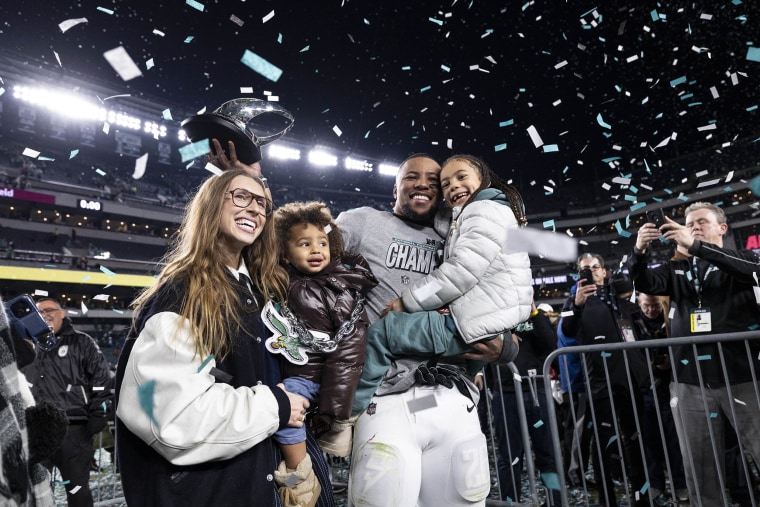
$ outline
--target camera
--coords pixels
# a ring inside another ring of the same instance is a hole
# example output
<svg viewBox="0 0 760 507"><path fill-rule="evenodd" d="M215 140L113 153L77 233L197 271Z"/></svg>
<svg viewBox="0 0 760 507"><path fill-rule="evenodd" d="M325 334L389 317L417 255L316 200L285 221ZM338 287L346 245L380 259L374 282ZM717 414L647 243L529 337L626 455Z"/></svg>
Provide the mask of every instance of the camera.
<svg viewBox="0 0 760 507"><path fill-rule="evenodd" d="M23 294L5 303L5 310L9 323L21 338L32 341L39 346L47 350L55 347L56 338L45 320L44 320L31 296L27 294Z"/></svg>

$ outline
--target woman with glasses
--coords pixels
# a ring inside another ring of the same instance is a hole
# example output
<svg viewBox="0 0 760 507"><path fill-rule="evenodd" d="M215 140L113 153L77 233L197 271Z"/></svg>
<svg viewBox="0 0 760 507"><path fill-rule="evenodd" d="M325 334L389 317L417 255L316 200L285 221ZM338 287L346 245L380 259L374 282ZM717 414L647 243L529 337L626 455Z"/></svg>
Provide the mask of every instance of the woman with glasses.
<svg viewBox="0 0 760 507"><path fill-rule="evenodd" d="M279 450L270 437L284 426L301 427L309 404L304 397L287 392L281 384L278 365L265 348L264 339L267 335L261 320L261 308L272 298L284 299L287 287L287 275L280 265L270 202L260 179L235 168L206 180L188 205L175 242L154 285L146 289L134 302L135 318L117 370L117 448L125 497L130 506L282 506L271 472L280 464ZM323 487L318 505L332 505L331 488ZM315 468L324 469L324 462L315 457ZM327 486L325 475L319 480Z"/></svg>

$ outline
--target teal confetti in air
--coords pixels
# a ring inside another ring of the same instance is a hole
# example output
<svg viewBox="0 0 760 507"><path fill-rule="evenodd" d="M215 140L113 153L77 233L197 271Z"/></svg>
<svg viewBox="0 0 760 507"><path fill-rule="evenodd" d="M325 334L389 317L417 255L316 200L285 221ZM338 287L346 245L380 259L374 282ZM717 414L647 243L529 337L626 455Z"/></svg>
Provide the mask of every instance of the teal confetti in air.
<svg viewBox="0 0 760 507"><path fill-rule="evenodd" d="M538 420L533 426L535 428L539 428L544 425L544 422L542 420Z"/></svg>
<svg viewBox="0 0 760 507"><path fill-rule="evenodd" d="M158 422L155 418L153 411L154 405L154 401L155 381L152 380L138 387L138 396L141 408L146 414L154 425L158 426Z"/></svg>
<svg viewBox="0 0 760 507"><path fill-rule="evenodd" d="M748 187L752 192L754 194L758 196L760 196L760 176L758 176L754 178L749 182Z"/></svg>
<svg viewBox="0 0 760 507"><path fill-rule="evenodd" d="M650 13L650 14L652 21L656 22L659 21L659 15L656 10L652 10Z"/></svg>
<svg viewBox="0 0 760 507"><path fill-rule="evenodd" d="M441 67L442 70L446 72L450 72L451 68L447 66L442 64Z"/></svg>
<svg viewBox="0 0 760 507"><path fill-rule="evenodd" d="M760 328L760 324L753 324L747 327L749 328L747 329L751 330L755 330L759 328Z"/></svg>
<svg viewBox="0 0 760 507"><path fill-rule="evenodd" d="M717 419L718 415L719 414L715 412L711 412L713 413L710 413L710 418L715 419Z"/></svg>
<svg viewBox="0 0 760 507"><path fill-rule="evenodd" d="M646 203L644 202L639 202L629 207L630 211L635 211L641 208L646 206Z"/></svg>
<svg viewBox="0 0 760 507"><path fill-rule="evenodd" d="M204 10L204 5L194 0L186 0L186 4L191 7L201 12L205 11Z"/></svg>
<svg viewBox="0 0 760 507"><path fill-rule="evenodd" d="M306 46L299 51L301 53L306 52L310 50L310 45L308 45Z"/></svg>
<svg viewBox="0 0 760 507"><path fill-rule="evenodd" d="M558 145L554 144L550 144L552 145L543 145L542 149L544 153L553 152L559 152Z"/></svg>
<svg viewBox="0 0 760 507"><path fill-rule="evenodd" d="M746 59L751 61L760 62L760 48L754 47L749 47L747 52Z"/></svg>
<svg viewBox="0 0 760 507"><path fill-rule="evenodd" d="M443 21L432 17L429 17L429 21L430 21L441 26L443 25Z"/></svg>
<svg viewBox="0 0 760 507"><path fill-rule="evenodd" d="M687 359L683 359L682 361L681 359L681 363L684 365L688 365L689 361Z"/></svg>
<svg viewBox="0 0 760 507"><path fill-rule="evenodd" d="M281 33L278 33L277 42L280 44L282 44L283 37Z"/></svg>
<svg viewBox="0 0 760 507"><path fill-rule="evenodd" d="M282 70L258 55L249 50L246 49L242 58L241 57L241 62L259 74L274 82L278 80L282 74Z"/></svg>
<svg viewBox="0 0 760 507"><path fill-rule="evenodd" d="M190 35L191 36L187 36L184 40L184 43L190 43L193 39L194 41L194 36Z"/></svg>
<svg viewBox="0 0 760 507"><path fill-rule="evenodd" d="M744 109L748 112L754 111L758 109L758 106L756 105L751 106Z"/></svg>
<svg viewBox="0 0 760 507"><path fill-rule="evenodd" d="M214 359L214 354L210 354L202 363L199 367L197 371L200 373L205 367L208 363Z"/></svg>
<svg viewBox="0 0 760 507"><path fill-rule="evenodd" d="M502 127L514 125L514 120L512 119L504 121L503 121L499 123L499 127Z"/></svg>
<svg viewBox="0 0 760 507"><path fill-rule="evenodd" d="M620 220L616 220L615 227L619 235L623 237L627 238L631 237L631 233L623 229L622 224L621 226Z"/></svg>
<svg viewBox="0 0 760 507"><path fill-rule="evenodd" d="M89 280L90 279L92 278L90 277L92 276L88 275L86 276L82 279L82 283L83 283Z"/></svg>
<svg viewBox="0 0 760 507"><path fill-rule="evenodd" d="M705 354L707 355L700 355L696 358L700 361L703 361L712 360L712 356L709 354Z"/></svg>
<svg viewBox="0 0 760 507"><path fill-rule="evenodd" d="M421 94L422 93L427 91L431 89L431 84L420 89Z"/></svg>
<svg viewBox="0 0 760 507"><path fill-rule="evenodd" d="M621 157L613 156L615 157L610 157L603 159L602 160L603 163L608 164L611 162L619 160L621 160Z"/></svg>
<svg viewBox="0 0 760 507"><path fill-rule="evenodd" d="M112 307L112 311L118 314L124 314L124 311L119 309L113 308Z"/></svg>
<svg viewBox="0 0 760 507"><path fill-rule="evenodd" d="M611 357L611 353L607 352L601 352L601 357L606 358L607 358Z"/></svg>
<svg viewBox="0 0 760 507"><path fill-rule="evenodd" d="M97 9L98 10L107 14L112 15L114 14L114 10L113 10L98 6Z"/></svg>
<svg viewBox="0 0 760 507"><path fill-rule="evenodd" d="M685 83L686 81L686 76L682 76L680 77L670 81L670 86L674 88L680 84Z"/></svg>
<svg viewBox="0 0 760 507"><path fill-rule="evenodd" d="M507 149L507 143L503 143L498 145L497 144L494 148L494 151L499 152L497 151L502 151Z"/></svg>
<svg viewBox="0 0 760 507"><path fill-rule="evenodd" d="M100 265L100 271L110 277L117 276L115 275L117 274L110 270L106 267L102 265Z"/></svg>
<svg viewBox="0 0 760 507"><path fill-rule="evenodd" d="M75 149L70 151L69 160L73 159L74 157L78 155L79 151L79 149Z"/></svg>
<svg viewBox="0 0 760 507"><path fill-rule="evenodd" d="M611 129L611 126L603 120L601 113L598 113L597 117L596 118L598 124L602 127L607 129Z"/></svg>
<svg viewBox="0 0 760 507"><path fill-rule="evenodd" d="M648 489L649 489L650 485L649 481L646 481L643 485L641 489L639 490L642 495L645 494Z"/></svg>
<svg viewBox="0 0 760 507"><path fill-rule="evenodd" d="M617 435L613 435L609 440L606 446L606 448L609 448L611 444L613 444L617 439L618 438Z"/></svg>
<svg viewBox="0 0 760 507"><path fill-rule="evenodd" d="M556 231L554 218L549 220L543 222L543 228L552 228L553 231Z"/></svg>
<svg viewBox="0 0 760 507"><path fill-rule="evenodd" d="M162 111L162 116L164 120L170 121L173 119L171 113L170 109L166 109Z"/></svg>
<svg viewBox="0 0 760 507"><path fill-rule="evenodd" d="M183 163L198 157L203 156L209 153L209 146L208 139L203 139L198 141L182 147L178 150L181 156L181 160Z"/></svg>
<svg viewBox="0 0 760 507"><path fill-rule="evenodd" d="M94 170L96 171L95 172L101 176L106 176L106 172L99 168L98 168Z"/></svg>

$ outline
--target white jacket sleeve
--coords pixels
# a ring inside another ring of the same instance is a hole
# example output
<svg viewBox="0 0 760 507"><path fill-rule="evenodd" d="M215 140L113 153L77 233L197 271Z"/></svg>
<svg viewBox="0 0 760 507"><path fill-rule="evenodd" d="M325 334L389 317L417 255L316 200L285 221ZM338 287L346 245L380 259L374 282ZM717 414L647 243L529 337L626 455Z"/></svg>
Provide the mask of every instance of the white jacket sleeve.
<svg viewBox="0 0 760 507"><path fill-rule="evenodd" d="M446 251L451 253L439 267L402 294L404 305L409 312L434 310L457 299L477 285L493 261L502 251L506 244L507 228L517 228L517 222L509 207L490 201L476 201L466 207L458 219L456 226L460 229L453 234L455 243L446 247Z"/></svg>
<svg viewBox="0 0 760 507"><path fill-rule="evenodd" d="M189 465L235 457L271 436L279 427L278 402L269 387L263 385L236 388L224 383L217 383L209 371L217 363L212 359L200 368L205 358L195 355L187 321L176 333L179 315L167 311L150 316L136 341L126 366L116 414L130 430L170 462L177 465Z"/></svg>

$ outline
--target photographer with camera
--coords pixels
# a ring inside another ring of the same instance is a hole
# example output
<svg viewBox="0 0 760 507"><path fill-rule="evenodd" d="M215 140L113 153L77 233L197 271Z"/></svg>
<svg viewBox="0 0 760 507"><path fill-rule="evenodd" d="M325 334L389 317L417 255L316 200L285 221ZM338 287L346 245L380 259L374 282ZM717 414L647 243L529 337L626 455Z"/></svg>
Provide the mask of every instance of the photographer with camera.
<svg viewBox="0 0 760 507"><path fill-rule="evenodd" d="M69 427L63 442L51 458L48 467L56 466L61 472L66 489L68 505L72 507L92 507L93 500L89 485L90 468L93 455L92 436L105 428L113 397L110 387L111 373L106 359L93 339L85 333L76 330L58 301L52 298L44 298L37 301L37 307L52 332L46 341L37 343L37 353L33 362L22 370L31 386L35 400L51 402L66 411Z"/></svg>
<svg viewBox="0 0 760 507"><path fill-rule="evenodd" d="M646 482L642 454L639 445L634 414L642 413L642 391L647 385L647 368L642 350L630 350L625 352L593 353L583 355L588 367L588 382L591 394L586 420L592 421L597 445L592 457L597 488L602 501L609 507L617 506L613 480L619 473L617 467L620 445L634 496L629 505L650 505L646 497L648 493L637 495ZM580 279L565 304L562 312L561 331L566 336L576 336L582 346L633 341L641 338L641 333L632 316L636 309L635 305L622 297L633 289L625 277L617 276L608 280L603 258L599 254L586 253L576 261ZM615 441L616 427L620 430L621 442ZM634 390L629 390L629 380Z"/></svg>

